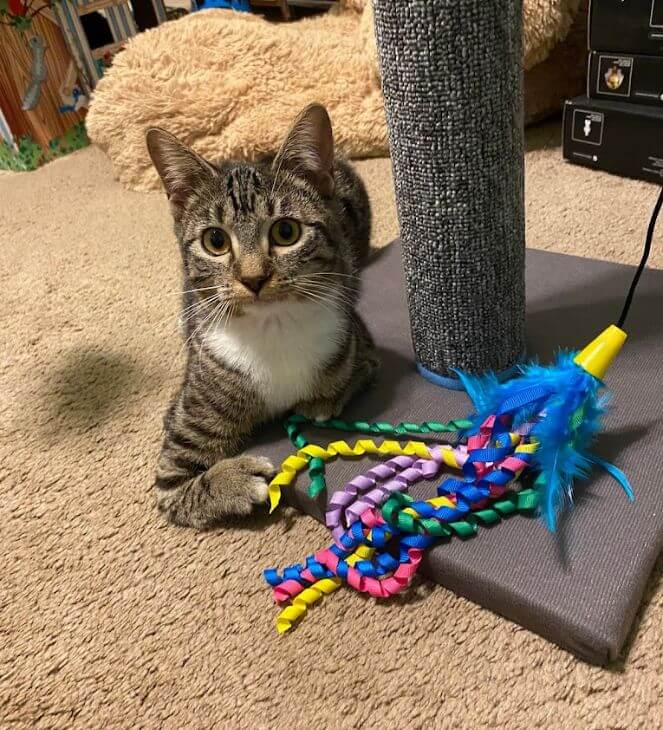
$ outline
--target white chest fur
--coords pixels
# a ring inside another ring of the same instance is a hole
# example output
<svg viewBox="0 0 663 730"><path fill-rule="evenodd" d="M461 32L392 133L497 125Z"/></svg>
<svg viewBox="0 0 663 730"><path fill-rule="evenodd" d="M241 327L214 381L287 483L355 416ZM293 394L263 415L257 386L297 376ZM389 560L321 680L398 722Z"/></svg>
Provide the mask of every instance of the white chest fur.
<svg viewBox="0 0 663 730"><path fill-rule="evenodd" d="M342 314L328 306L310 302L275 302L263 305L249 307L244 315L209 333L206 338L207 346L232 367L246 373L252 380L257 391L263 398L270 415L275 415L315 396L315 389L321 367L337 352L346 325Z"/></svg>

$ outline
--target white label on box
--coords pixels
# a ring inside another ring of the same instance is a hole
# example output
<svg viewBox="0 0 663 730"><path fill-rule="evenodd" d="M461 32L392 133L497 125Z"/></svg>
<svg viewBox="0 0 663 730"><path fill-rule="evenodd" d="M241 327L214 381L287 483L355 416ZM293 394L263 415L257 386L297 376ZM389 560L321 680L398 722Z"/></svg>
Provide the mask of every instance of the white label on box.
<svg viewBox="0 0 663 730"><path fill-rule="evenodd" d="M604 115L600 112L578 109L574 109L572 124L572 140L583 143L599 146L602 144L604 120Z"/></svg>

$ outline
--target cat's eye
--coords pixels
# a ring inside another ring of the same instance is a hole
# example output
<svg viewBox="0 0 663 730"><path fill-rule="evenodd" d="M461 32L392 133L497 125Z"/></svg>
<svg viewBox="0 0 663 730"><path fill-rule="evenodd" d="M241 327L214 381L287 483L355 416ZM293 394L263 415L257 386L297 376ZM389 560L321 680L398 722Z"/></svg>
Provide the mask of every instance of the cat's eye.
<svg viewBox="0 0 663 730"><path fill-rule="evenodd" d="M291 246L298 242L301 236L302 231L300 223L294 219L290 218L283 218L274 222L270 228L269 235L270 244L283 247Z"/></svg>
<svg viewBox="0 0 663 730"><path fill-rule="evenodd" d="M211 255L218 256L229 252L231 248L231 242L230 235L223 228L209 228L204 231L202 238L202 244L205 250Z"/></svg>

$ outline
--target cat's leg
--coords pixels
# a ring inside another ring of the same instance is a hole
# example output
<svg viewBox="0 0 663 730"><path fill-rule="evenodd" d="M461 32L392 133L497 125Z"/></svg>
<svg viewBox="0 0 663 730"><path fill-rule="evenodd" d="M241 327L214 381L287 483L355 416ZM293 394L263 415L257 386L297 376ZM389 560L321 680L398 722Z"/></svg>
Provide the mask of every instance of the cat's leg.
<svg viewBox="0 0 663 730"><path fill-rule="evenodd" d="M355 314L351 321L352 326L348 343L338 358L326 367L320 380L319 395L296 406L293 411L314 420L327 420L340 415L346 404L356 395L362 392L374 382L379 371L380 363L374 343L368 330L359 316Z"/></svg>
<svg viewBox="0 0 663 730"><path fill-rule="evenodd" d="M268 481L276 474L272 464L265 458L236 454L240 435L231 419L220 419L214 413L212 405L188 397L184 387L173 403L165 419L165 433L154 484L158 509L172 522L179 525L204 529L212 526L225 516L250 514L254 505L266 502Z"/></svg>

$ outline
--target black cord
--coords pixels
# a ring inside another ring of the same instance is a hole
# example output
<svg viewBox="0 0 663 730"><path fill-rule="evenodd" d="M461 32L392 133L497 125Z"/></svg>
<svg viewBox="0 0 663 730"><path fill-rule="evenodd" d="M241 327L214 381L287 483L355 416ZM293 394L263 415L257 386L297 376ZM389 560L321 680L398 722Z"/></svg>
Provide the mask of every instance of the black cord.
<svg viewBox="0 0 663 730"><path fill-rule="evenodd" d="M653 237L658 217L663 204L663 189L662 187L652 213L648 228L642 257L635 274L625 301L618 323L618 327L622 330L630 309L638 283L645 268L651 251Z"/></svg>

